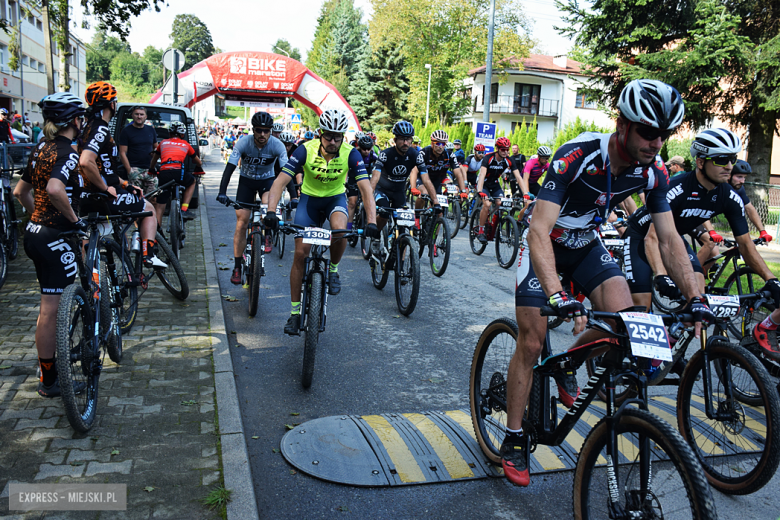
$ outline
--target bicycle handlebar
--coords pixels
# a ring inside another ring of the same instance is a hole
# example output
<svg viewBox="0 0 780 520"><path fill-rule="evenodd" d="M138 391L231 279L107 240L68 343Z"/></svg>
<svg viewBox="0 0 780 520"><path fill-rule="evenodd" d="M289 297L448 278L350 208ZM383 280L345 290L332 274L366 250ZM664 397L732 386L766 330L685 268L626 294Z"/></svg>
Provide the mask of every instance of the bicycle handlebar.
<svg viewBox="0 0 780 520"><path fill-rule="evenodd" d="M305 230L307 227L288 222L286 223L280 220L279 223L279 231L289 234L298 233L296 232ZM330 230L331 234L344 234L340 237L334 237L340 239L347 238L351 236L358 236L362 235L364 230L360 229L340 229L335 230Z"/></svg>
<svg viewBox="0 0 780 520"><path fill-rule="evenodd" d="M167 189L176 182L175 180L171 180L166 183L162 185L148 193L144 194L144 198L148 198L153 197L157 195L163 191Z"/></svg>

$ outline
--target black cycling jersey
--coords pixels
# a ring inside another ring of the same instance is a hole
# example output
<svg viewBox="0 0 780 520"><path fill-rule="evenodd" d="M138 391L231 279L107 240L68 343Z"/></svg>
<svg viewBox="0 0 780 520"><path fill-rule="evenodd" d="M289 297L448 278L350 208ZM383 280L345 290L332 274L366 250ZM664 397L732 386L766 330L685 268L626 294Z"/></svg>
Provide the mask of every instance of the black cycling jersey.
<svg viewBox="0 0 780 520"><path fill-rule="evenodd" d="M508 156L502 159L496 151L485 155L482 161L481 167L485 167L487 170L484 185L492 189L498 186L500 176L508 169L511 172L518 170L518 166L512 158Z"/></svg>
<svg viewBox="0 0 780 520"><path fill-rule="evenodd" d="M89 150L93 152L97 155L96 161L99 172L108 186L118 186L120 183L120 179L117 173L117 162L118 152L117 147L111 135L110 129L107 123L100 117L95 115L86 125L83 131L83 143L78 151ZM88 191L95 191L88 178L84 175L84 180Z"/></svg>
<svg viewBox="0 0 780 520"><path fill-rule="evenodd" d="M610 169L608 146L611 134L586 132L558 148L550 163L545 181L538 195L538 200L546 200L561 206L560 213L550 237L558 243L572 249L583 247L598 237L598 224L596 217L604 218L607 201L607 186ZM631 165L617 176L611 176L609 208L613 208L634 193L645 190L647 208L653 213L661 213L670 210L666 197L669 180L662 158L658 155L655 162L648 166Z"/></svg>
<svg viewBox="0 0 780 520"><path fill-rule="evenodd" d="M746 191L744 185L739 188L739 190L735 190L737 194L741 199L744 205L750 204L750 200L746 193Z"/></svg>
<svg viewBox="0 0 780 520"><path fill-rule="evenodd" d="M427 169L424 158L422 153L411 147L407 150L406 154L401 155L395 146L381 151L376 161L373 166L373 170L381 173L377 188L385 192L396 192L404 190L404 184L411 173L412 169L416 167L419 174L427 174Z"/></svg>
<svg viewBox="0 0 780 520"><path fill-rule="evenodd" d="M58 179L65 187L68 199L75 212L78 213L78 205L82 180L78 172L79 154L72 148L70 139L58 135L52 140L45 140L35 148L31 162L32 170L29 174L24 174L29 178L34 190L34 211L30 219L33 223L60 230L67 230L72 226L65 216L54 206L47 192L47 187L50 179Z"/></svg>
<svg viewBox="0 0 780 520"><path fill-rule="evenodd" d="M440 184L446 176L448 170L455 170L459 165L454 155L450 155L446 148L438 157L434 155L432 146L428 146L422 149L421 154L423 155L426 167L431 180L435 184Z"/></svg>
<svg viewBox="0 0 780 520"><path fill-rule="evenodd" d="M666 198L673 214L677 232L681 235L687 234L706 221L717 215L722 214L727 218L735 237L748 233L748 226L745 218L744 205L740 196L728 183L720 183L712 190L708 191L699 183L695 172L689 172L682 175L675 176L670 182ZM629 218L629 229L636 232L640 236L645 236L652 221L646 207L642 207Z"/></svg>

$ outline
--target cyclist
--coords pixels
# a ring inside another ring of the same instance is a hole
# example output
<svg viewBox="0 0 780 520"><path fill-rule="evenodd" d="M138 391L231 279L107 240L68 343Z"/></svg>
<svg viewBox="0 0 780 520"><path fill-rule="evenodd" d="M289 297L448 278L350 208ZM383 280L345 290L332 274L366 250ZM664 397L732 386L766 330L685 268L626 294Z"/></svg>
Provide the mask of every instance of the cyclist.
<svg viewBox="0 0 780 520"><path fill-rule="evenodd" d="M374 153L378 155L381 151L378 145L377 144L377 137L375 133L373 132L367 132L367 135L371 138L374 143L373 149Z"/></svg>
<svg viewBox="0 0 780 520"><path fill-rule="evenodd" d="M100 81L90 84L86 89L85 98L89 107L88 120L83 130L83 139L80 143L80 155L79 164L86 192L106 192L113 198L109 208L114 215L130 212L154 211L152 204L144 200L142 189L131 185L117 174L118 156L118 149L112 137L108 124L116 112L117 102L117 90L109 83ZM153 217L146 217L139 220L139 229L142 241L143 261L145 266L163 269L168 266L156 256L156 242L157 220ZM101 211L101 207L94 206L88 201L83 201L80 208L84 214L93 211Z"/></svg>
<svg viewBox="0 0 780 520"><path fill-rule="evenodd" d="M269 204L269 192L276 176L287 162L287 151L281 141L271 135L273 124L273 117L266 112L257 112L252 116L253 138L244 137L236 144L225 167L216 201L222 204L227 204L227 189L232 175L240 160L241 164L240 176L235 200L240 203L255 204L256 195L260 195L262 204ZM252 212L247 209L235 209L237 221L233 241L234 255L234 268L230 281L237 285L242 284L242 273L243 255L246 245L246 232ZM271 252L272 247L272 237L268 233L265 238L265 253Z"/></svg>
<svg viewBox="0 0 780 520"><path fill-rule="evenodd" d="M39 104L45 120L43 132L44 140L34 151L30 169L25 174L26 179L35 193L34 209L24 235L24 247L26 253L34 263L41 292L41 304L35 335L41 375L37 390L38 394L44 397L52 398L61 395L55 362L57 309L61 295L65 288L74 281L78 270L73 249L78 246L74 241L61 239L57 236L62 232L73 229L87 230L87 226L77 215L80 189L82 184L78 169L79 156L72 143L82 131L86 107L79 97L66 92L45 96ZM78 394L85 389L82 382L75 390ZM97 175L94 181L103 183Z"/></svg>
<svg viewBox="0 0 780 520"><path fill-rule="evenodd" d="M297 143L298 146L305 144L305 143L314 139L314 133L310 131L306 131L302 139L300 139Z"/></svg>
<svg viewBox="0 0 780 520"><path fill-rule="evenodd" d="M274 209L290 179L299 173L303 173L302 194L295 217L295 225L321 227L325 220L329 220L331 229L345 229L347 222L345 183L348 176L354 178L364 200L368 224L365 231L366 237L378 237L373 200L367 173L360 153L346 142L344 136L349 126L348 118L343 111L336 109L327 109L319 117L321 136L317 141L312 140L297 149L272 186L269 198L269 208ZM296 237L294 258L290 274L291 294L291 315L284 328L285 335L299 335L301 304L301 286L304 273L304 263L311 245L303 245L302 238ZM346 247L346 242L335 235L331 248L331 259L328 271L329 295L339 294L341 288L338 270L338 265ZM278 219L275 211L269 211L264 219L267 226L271 229L277 228Z"/></svg>
<svg viewBox="0 0 780 520"><path fill-rule="evenodd" d="M485 146L482 144L477 144L474 148L474 153L468 156L464 164L466 171L467 184L471 186L476 186L477 180L485 153Z"/></svg>
<svg viewBox="0 0 780 520"><path fill-rule="evenodd" d="M228 159L237 140L237 138L232 130L230 130L223 139L222 152L222 160L226 162Z"/></svg>
<svg viewBox="0 0 780 520"><path fill-rule="evenodd" d="M379 157L373 151L373 140L367 135L363 134L356 142L355 145L362 157L367 172L373 172L373 166ZM346 187L348 211L348 216L347 229L351 229L356 208L357 208L359 191L356 185L348 177Z"/></svg>
<svg viewBox="0 0 780 520"><path fill-rule="evenodd" d="M526 190L522 195L526 200L535 198L538 194L540 189L539 181L542 177L548 168L549 159L552 154L551 149L547 146L542 145L537 149L537 158L532 158L527 161L523 169L523 178L525 182Z"/></svg>
<svg viewBox="0 0 780 520"><path fill-rule="evenodd" d="M396 209L406 206L405 193L405 184L408 179L413 180L411 176L418 173L422 176L422 182L432 194L436 191L429 177L423 152L416 150L411 146L414 134L414 128L412 124L406 121L397 121L391 130L395 137L393 146L380 152L377 160L374 164L371 182L375 200L377 206ZM385 218L377 216L377 227L381 231L387 222ZM433 199L434 209L438 212L442 211L437 199ZM379 254L380 243L372 244L375 256Z"/></svg>
<svg viewBox="0 0 780 520"><path fill-rule="evenodd" d="M296 138L292 133L288 132L282 132L279 137L280 141L284 144L287 151L288 159L299 145L295 145Z"/></svg>
<svg viewBox="0 0 780 520"><path fill-rule="evenodd" d="M726 129L713 128L700 132L692 142L691 153L695 160L695 170L675 176L670 182L667 201L672 210L676 232L680 235L688 234L707 220L722 213L729 223L746 264L767 282L763 290L771 291L776 303L780 305L780 283L771 272L758 252L749 234L742 200L728 183L737 155L741 150L741 142L738 136ZM629 218L628 229L624 237L625 250L626 276L635 304L649 308L653 283L659 293L670 298L679 298L679 290L674 280L678 271L666 271L657 242L656 231L645 205ZM702 269L697 257L686 242L687 252L696 275L698 291L704 292L705 281Z"/></svg>
<svg viewBox="0 0 780 520"><path fill-rule="evenodd" d="M508 138L502 136L496 140L496 151L484 156L477 181L477 190L480 196L485 199L480 213L479 226L477 238L480 243L488 243L484 231L484 226L490 210L491 202L487 200L488 196L495 198L504 196L504 192L499 183L499 179L507 168L521 187L522 192L527 194L527 188L515 162L509 155L509 151L511 144Z"/></svg>
<svg viewBox="0 0 780 520"><path fill-rule="evenodd" d="M465 164L465 158L466 160L465 151L461 148L462 144L461 139L455 139L453 142L454 150L453 154L455 157L457 164L461 165Z"/></svg>
<svg viewBox="0 0 780 520"><path fill-rule="evenodd" d="M444 130L436 130L431 135L431 145L424 148L420 153L423 158L431 187L425 185L423 179L418 179L416 170L411 170L410 177L411 194L419 196L424 190L437 206L437 195L442 193L442 184L447 177L448 170L452 170L456 181L464 198L468 191L464 183L465 177L462 173L460 165L453 154L446 149L449 136ZM415 201L415 209L422 209L425 201L419 198Z"/></svg>
<svg viewBox="0 0 780 520"><path fill-rule="evenodd" d="M528 437L522 430L522 420L531 385L532 368L538 359L547 329L547 318L540 316L539 307L549 304L561 318L575 319L574 334L584 331L586 321L584 304L565 293L558 276L560 272L584 293L598 310L616 312L631 306L631 298L622 272L598 239L598 225L608 214L610 209L635 192L645 188L649 208L655 221L660 241L670 268L681 274L686 294L690 299L686 312L693 312L699 320L713 317L697 290L690 263L685 258L683 241L675 231L666 196L668 178L662 161L658 155L663 143L682 121L684 112L682 99L675 89L661 82L652 80L633 80L622 90L618 104L617 130L614 134L585 133L559 147L553 159L564 161L565 167L548 169L548 177L526 217L530 222L521 247L517 270L516 301L516 317L519 328L516 351L510 363L507 379L507 432L501 448L502 465L509 481L526 487L530 482L528 470ZM561 402L568 407L572 405L578 393L574 373L557 380ZM590 330L578 338L579 345L598 339L600 333ZM697 323L697 336L702 324Z"/></svg>
<svg viewBox="0 0 780 520"><path fill-rule="evenodd" d="M284 128L283 124L279 123L273 123L271 135L276 138L279 139L280 135L284 132Z"/></svg>
<svg viewBox="0 0 780 520"><path fill-rule="evenodd" d="M170 124L169 132L170 138L162 140L152 155L150 171L154 171L158 160L160 160L159 184L164 184L172 180L185 188L181 203L182 216L184 220L190 220L194 218L193 214L188 211L189 204L196 188L195 178L193 174L184 170L184 162L188 156L192 156L196 165L202 169L202 163L195 150L185 139L187 130L185 123L175 121ZM166 191L158 195L155 205L158 224L161 225L165 208L171 197L171 191Z"/></svg>

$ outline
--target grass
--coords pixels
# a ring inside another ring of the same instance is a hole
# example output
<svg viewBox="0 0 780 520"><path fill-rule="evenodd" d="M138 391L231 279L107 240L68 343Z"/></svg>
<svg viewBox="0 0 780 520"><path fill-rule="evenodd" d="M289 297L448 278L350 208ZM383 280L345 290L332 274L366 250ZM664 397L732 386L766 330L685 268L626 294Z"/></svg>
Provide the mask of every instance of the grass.
<svg viewBox="0 0 780 520"><path fill-rule="evenodd" d="M724 286L729 277L734 273L733 263L729 263L720 276L716 285L721 287ZM780 263L765 261L768 268L774 273L780 273ZM763 285L763 280L756 274L754 280L757 280L758 285L754 284L754 289L759 290ZM729 293L733 295L737 294L737 289L735 284L730 290ZM739 262L739 267L747 266L743 262Z"/></svg>
<svg viewBox="0 0 780 520"><path fill-rule="evenodd" d="M203 504L211 510L218 509L224 509L231 498L232 491L227 489L220 485L212 489L201 501Z"/></svg>

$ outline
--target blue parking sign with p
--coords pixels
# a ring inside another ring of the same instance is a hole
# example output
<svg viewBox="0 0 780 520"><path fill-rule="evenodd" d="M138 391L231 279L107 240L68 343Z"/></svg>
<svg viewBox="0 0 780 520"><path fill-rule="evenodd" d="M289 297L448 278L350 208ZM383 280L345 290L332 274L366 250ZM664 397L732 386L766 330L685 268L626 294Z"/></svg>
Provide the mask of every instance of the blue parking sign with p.
<svg viewBox="0 0 780 520"><path fill-rule="evenodd" d="M486 153L490 153L494 151L496 135L496 123L481 122L477 122L475 130L475 138L474 145L483 144L486 149Z"/></svg>

